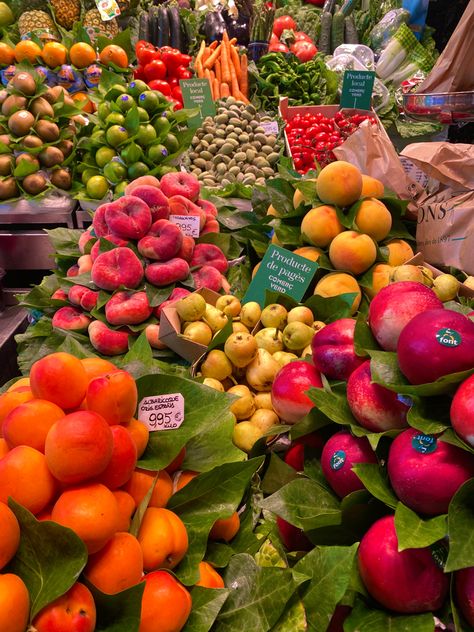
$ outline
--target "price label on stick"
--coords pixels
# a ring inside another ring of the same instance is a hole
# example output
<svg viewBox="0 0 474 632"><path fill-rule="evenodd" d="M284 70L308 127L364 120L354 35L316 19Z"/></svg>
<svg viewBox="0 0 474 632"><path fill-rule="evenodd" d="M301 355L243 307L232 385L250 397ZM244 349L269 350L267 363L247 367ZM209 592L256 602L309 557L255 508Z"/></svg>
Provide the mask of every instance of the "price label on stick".
<svg viewBox="0 0 474 632"><path fill-rule="evenodd" d="M169 215L169 221L178 226L183 234L184 235L189 236L195 238L199 237L200 231L200 216L190 215Z"/></svg>
<svg viewBox="0 0 474 632"><path fill-rule="evenodd" d="M344 71L342 91L340 102L341 108L350 108L366 110L370 110L371 104L371 100L375 75L375 71L349 70Z"/></svg>
<svg viewBox="0 0 474 632"><path fill-rule="evenodd" d="M140 402L138 408L138 419L144 423L152 431L167 430L179 428L182 424L184 420L184 396L180 393L169 394L145 397Z"/></svg>
<svg viewBox="0 0 474 632"><path fill-rule="evenodd" d="M213 99L209 79L204 79L195 78L193 79L184 79L180 80L180 85L182 92L184 108L199 108L200 114L193 117L188 120L188 127L192 128L200 126L204 118L208 116L215 116L216 112L215 104Z"/></svg>

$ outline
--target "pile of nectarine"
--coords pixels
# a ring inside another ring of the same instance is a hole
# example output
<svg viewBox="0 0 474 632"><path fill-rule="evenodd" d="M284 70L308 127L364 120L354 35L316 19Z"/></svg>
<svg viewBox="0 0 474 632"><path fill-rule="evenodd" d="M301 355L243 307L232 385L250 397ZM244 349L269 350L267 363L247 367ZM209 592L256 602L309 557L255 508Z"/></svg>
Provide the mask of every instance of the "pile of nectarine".
<svg viewBox="0 0 474 632"><path fill-rule="evenodd" d="M82 541L89 555L82 574L91 584L104 593L115 594L145 581L140 632L160 630L180 630L187 620L191 607L191 595L169 572L184 558L188 548L187 530L179 516L165 507L172 495L193 477L183 477L179 485L174 486L171 478L184 459L184 449L166 469L159 472L137 468L137 460L146 449L149 432L145 424L134 418L137 405L137 388L132 375L99 358L80 359L59 351L43 358L33 364L29 378L22 378L0 396L0 522L2 536L0 551L0 570L12 559L19 545L20 531L16 516L7 504L10 497L24 506L40 521L51 520L72 530ZM83 632L92 632L95 627L96 610L91 593L83 584L77 583L67 592L42 610L31 622L38 632L63 629L80 629L75 627L51 627L51 622L83 615ZM24 632L29 616L29 595L20 577L0 574L0 629ZM214 539L231 539L239 529L239 518L236 514L229 519L218 520L214 526ZM209 564L204 564L200 570L200 586L223 587L223 580ZM132 516L152 488L152 493L144 512L136 537L129 532Z"/></svg>
<svg viewBox="0 0 474 632"><path fill-rule="evenodd" d="M194 216L199 218L200 234L219 232L216 207L206 200L200 199L200 184L194 176L184 173L168 173L160 181L152 176L142 176L128 185L124 196L113 202L103 204L95 210L92 227L84 232L79 239L79 248L82 253L77 262L67 272L68 281L74 281L75 276L89 273L93 286L67 283L53 294L51 298L69 302L55 311L52 320L53 327L68 331L87 332L94 348L103 355L116 355L127 351L130 339L135 334L129 327L151 320L147 335L151 346L163 348L159 341L157 320L160 312L152 306L145 288L145 281L155 287L173 289L174 284L185 281L192 276L195 288L205 287L217 291L228 286L224 275L228 267L227 259L221 249L214 244L196 243L193 237L183 234L181 228L170 220L170 216ZM109 293L108 300L100 305L104 318L95 320L93 314L97 307L100 291Z"/></svg>

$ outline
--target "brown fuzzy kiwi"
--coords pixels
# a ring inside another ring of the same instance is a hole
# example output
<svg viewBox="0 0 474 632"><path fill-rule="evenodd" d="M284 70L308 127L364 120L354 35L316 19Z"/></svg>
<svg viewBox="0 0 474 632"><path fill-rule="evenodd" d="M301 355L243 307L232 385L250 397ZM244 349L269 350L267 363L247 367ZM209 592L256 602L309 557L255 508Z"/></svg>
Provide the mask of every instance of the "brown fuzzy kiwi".
<svg viewBox="0 0 474 632"><path fill-rule="evenodd" d="M34 124L35 118L31 113L25 110L19 110L10 116L8 122L8 126L11 132L16 136L21 137L26 135L30 130ZM59 136L59 129L58 134Z"/></svg>
<svg viewBox="0 0 474 632"><path fill-rule="evenodd" d="M0 181L0 200L7 200L13 198L17 196L19 192L16 180L12 177L8 177Z"/></svg>
<svg viewBox="0 0 474 632"><path fill-rule="evenodd" d="M23 94L29 96L33 96L36 92L36 86L35 82L33 78L29 73L25 72L18 72L12 79L10 83L17 90Z"/></svg>
<svg viewBox="0 0 474 632"><path fill-rule="evenodd" d="M2 115L9 116L18 110L25 109L27 105L27 101L26 97L21 96L17 95L10 95L3 101L2 106Z"/></svg>
<svg viewBox="0 0 474 632"><path fill-rule="evenodd" d="M65 139L62 139L57 145L57 146L62 152L65 158L67 158L71 153L74 147L74 145L73 141Z"/></svg>
<svg viewBox="0 0 474 632"><path fill-rule="evenodd" d="M50 178L51 183L58 188L64 190L69 190L72 185L72 178L70 172L66 169L60 168L53 171Z"/></svg>
<svg viewBox="0 0 474 632"><path fill-rule="evenodd" d="M36 116L54 118L54 111L51 105L47 100L42 97L38 97L32 101L29 107L30 112L31 112Z"/></svg>
<svg viewBox="0 0 474 632"><path fill-rule="evenodd" d="M6 176L11 175L13 166L13 156L10 154L2 154L0 157L0 176Z"/></svg>
<svg viewBox="0 0 474 632"><path fill-rule="evenodd" d="M43 96L51 105L57 102L61 94L67 95L67 91L61 86L50 87L44 94Z"/></svg>
<svg viewBox="0 0 474 632"><path fill-rule="evenodd" d="M43 149L39 154L39 159L41 163L44 167L50 168L54 166L62 164L64 160L64 156L60 149L56 147L50 146Z"/></svg>
<svg viewBox="0 0 474 632"><path fill-rule="evenodd" d="M22 186L26 192L32 195L36 195L44 191L47 187L47 182L45 178L41 174L35 173L25 177L22 182Z"/></svg>
<svg viewBox="0 0 474 632"><path fill-rule="evenodd" d="M34 128L39 137L45 142L53 142L59 139L60 132L59 127L53 122L39 119Z"/></svg>
<svg viewBox="0 0 474 632"><path fill-rule="evenodd" d="M27 148L38 148L43 146L43 141L37 136L31 135L27 135L27 136L23 138L22 143L23 146Z"/></svg>

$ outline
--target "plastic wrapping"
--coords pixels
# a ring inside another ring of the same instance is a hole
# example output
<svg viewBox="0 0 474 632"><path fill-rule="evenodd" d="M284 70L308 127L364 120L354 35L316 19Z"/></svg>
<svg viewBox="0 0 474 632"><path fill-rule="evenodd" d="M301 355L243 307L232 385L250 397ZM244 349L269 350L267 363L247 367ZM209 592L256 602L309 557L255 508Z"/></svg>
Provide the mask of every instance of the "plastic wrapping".
<svg viewBox="0 0 474 632"><path fill-rule="evenodd" d="M356 45L352 44L343 44L335 49L333 55L335 57L345 54L351 55L357 59L364 67L364 69L370 70L374 70L375 66L374 55L372 50L368 47L364 45L360 44Z"/></svg>
<svg viewBox="0 0 474 632"><path fill-rule="evenodd" d="M377 57L379 55L402 24L407 24L410 18L410 13L405 9L401 8L389 11L374 27L369 36L371 47Z"/></svg>

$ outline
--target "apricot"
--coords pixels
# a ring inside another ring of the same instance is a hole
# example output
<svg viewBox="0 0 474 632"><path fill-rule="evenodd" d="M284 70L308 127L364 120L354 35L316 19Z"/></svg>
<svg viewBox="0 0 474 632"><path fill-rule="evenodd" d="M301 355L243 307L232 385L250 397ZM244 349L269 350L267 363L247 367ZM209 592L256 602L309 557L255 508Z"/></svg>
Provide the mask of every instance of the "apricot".
<svg viewBox="0 0 474 632"><path fill-rule="evenodd" d="M301 232L303 240L315 246L324 248L329 245L336 235L340 234L344 229L337 216L335 208L331 206L324 205L311 209L303 218L301 225Z"/></svg>
<svg viewBox="0 0 474 632"><path fill-rule="evenodd" d="M324 252L319 248L311 246L305 246L295 249L293 253L308 259L314 262L316 262L321 254Z"/></svg>
<svg viewBox="0 0 474 632"><path fill-rule="evenodd" d="M384 192L385 188L381 181L368 175L362 174L362 189L360 197L364 197L379 198L384 196Z"/></svg>
<svg viewBox="0 0 474 632"><path fill-rule="evenodd" d="M58 309L53 315L51 325L52 323L53 328L57 328L69 331L85 331L91 322L91 318L80 310L73 307L65 306Z"/></svg>
<svg viewBox="0 0 474 632"><path fill-rule="evenodd" d="M372 278L371 286L364 286L364 291L367 296L371 299L384 287L388 285L391 281L391 277L393 270L392 266L387 264L381 263L373 266L374 267L370 270Z"/></svg>
<svg viewBox="0 0 474 632"><path fill-rule="evenodd" d="M395 266L402 265L414 256L414 252L410 245L405 240L401 239L392 239L384 245L388 248L389 253L388 258L388 265Z"/></svg>
<svg viewBox="0 0 474 632"><path fill-rule="evenodd" d="M152 217L150 207L141 199L133 195L125 195L114 202L108 205L105 211L105 220L109 228L111 233L123 239L133 239L137 240L146 235L152 223Z"/></svg>
<svg viewBox="0 0 474 632"><path fill-rule="evenodd" d="M48 355L35 362L31 368L30 375L31 389L35 398L46 399L54 403L64 410L78 407L84 398L88 381L86 372L79 359L67 353L58 352Z"/></svg>
<svg viewBox="0 0 474 632"><path fill-rule="evenodd" d="M155 286L162 287L180 281L184 281L189 276L190 270L189 264L181 258L173 258L166 262L158 262L150 264L146 267L145 272L146 279Z"/></svg>
<svg viewBox="0 0 474 632"><path fill-rule="evenodd" d="M5 632L23 632L27 628L30 606L30 599L28 590L24 582L19 576L12 573L0 574L0 629Z"/></svg>
<svg viewBox="0 0 474 632"><path fill-rule="evenodd" d="M27 445L44 453L46 436L54 423L65 416L64 411L55 404L46 400L38 399L33 399L17 407L11 411L4 421L2 429L4 437L10 449L19 445Z"/></svg>
<svg viewBox="0 0 474 632"><path fill-rule="evenodd" d="M116 366L110 362L104 359L100 358L84 358L80 360L80 361L84 368L88 377L89 381L100 375L116 370Z"/></svg>
<svg viewBox="0 0 474 632"><path fill-rule="evenodd" d="M227 258L221 249L213 244L202 243L195 246L192 258L190 263L191 267L208 265L216 268L219 272L224 273L228 270L228 265Z"/></svg>
<svg viewBox="0 0 474 632"><path fill-rule="evenodd" d="M329 248L329 257L331 262L335 269L347 271L355 275L361 274L374 264L377 256L376 246L372 238L365 234L358 233L354 231L345 231L334 238Z"/></svg>
<svg viewBox="0 0 474 632"><path fill-rule="evenodd" d="M2 534L2 537L0 541L0 569L3 569L6 565L14 556L18 548L20 541L20 527L17 518L9 506L4 503L0 503L0 530Z"/></svg>
<svg viewBox="0 0 474 632"><path fill-rule="evenodd" d="M128 372L121 370L114 370L114 371L97 377L90 381L88 385L86 394L87 406L89 410L94 411L103 417L109 425L112 425L129 422L132 418L135 412L137 404L137 387L134 379Z"/></svg>
<svg viewBox="0 0 474 632"><path fill-rule="evenodd" d="M181 248L183 241L183 235L179 227L166 219L160 219L152 225L149 232L138 243L138 249L141 255L149 259L160 261L168 261L177 255Z"/></svg>
<svg viewBox="0 0 474 632"><path fill-rule="evenodd" d="M136 446L137 452L137 458L140 458L145 451L146 447L148 443L149 435L149 430L145 423L137 419L133 418L127 423L124 426L130 434Z"/></svg>
<svg viewBox="0 0 474 632"><path fill-rule="evenodd" d="M7 390L7 392L14 391L19 389L22 387L28 387L30 386L30 382L29 377L22 377L18 379L12 384L11 384Z"/></svg>
<svg viewBox="0 0 474 632"><path fill-rule="evenodd" d="M34 395L29 387L25 386L26 387L20 387L16 390L10 390L0 395L0 436L4 436L1 431L3 423L8 414L18 406L34 398Z"/></svg>
<svg viewBox="0 0 474 632"><path fill-rule="evenodd" d="M101 254L94 261L91 272L91 277L94 283L101 289L112 291L118 290L121 285L131 289L135 288L141 283L143 276L143 267L141 262L132 250L126 247L119 247Z"/></svg>
<svg viewBox="0 0 474 632"><path fill-rule="evenodd" d="M224 582L222 578L212 566L207 562L203 561L199 563L199 579L195 586L200 586L208 588L224 588L225 586Z"/></svg>
<svg viewBox="0 0 474 632"><path fill-rule="evenodd" d="M112 491L117 503L120 517L117 532L129 531L131 520L136 508L135 500L126 492L120 489Z"/></svg>
<svg viewBox="0 0 474 632"><path fill-rule="evenodd" d="M239 515L235 510L229 518L221 518L216 521L210 530L209 537L212 540L222 540L229 542L233 539L238 532L240 527L240 520Z"/></svg>
<svg viewBox="0 0 474 632"><path fill-rule="evenodd" d="M128 343L130 335L127 332L109 329L103 322L96 320L89 324L88 333L92 346L100 353L104 355L116 355L124 353L128 350Z"/></svg>
<svg viewBox="0 0 474 632"><path fill-rule="evenodd" d="M139 632L178 632L184 628L192 607L192 599L190 594L182 584L171 574L163 570L159 570L148 574L144 577L145 587L142 599Z"/></svg>
<svg viewBox="0 0 474 632"><path fill-rule="evenodd" d="M150 507L145 511L137 537L143 552L143 565L145 571L152 571L158 568L173 569L182 560L188 549L188 537L186 527L179 517L173 512L164 508Z"/></svg>
<svg viewBox="0 0 474 632"><path fill-rule="evenodd" d="M318 176L316 183L316 189L319 199L327 204L334 204L341 207L350 206L360 198L362 190L362 176L359 170L351 164L345 161L335 161L322 169Z"/></svg>
<svg viewBox="0 0 474 632"><path fill-rule="evenodd" d="M204 265L198 270L192 273L196 290L197 289L206 288L218 292L222 288L223 282L223 276L215 267L208 265Z"/></svg>
<svg viewBox="0 0 474 632"><path fill-rule="evenodd" d="M338 272L334 272L326 275L318 282L314 290L314 294L327 298L349 293L356 293L351 309L351 314L355 313L359 307L362 295L360 288L355 278L349 274Z"/></svg>
<svg viewBox="0 0 474 632"><path fill-rule="evenodd" d="M386 238L390 231L392 224L392 216L388 208L381 202L373 197L362 201L355 217L355 222L359 231L368 235L378 242Z"/></svg>
<svg viewBox="0 0 474 632"><path fill-rule="evenodd" d="M132 496L137 506L140 504L153 485L153 490L148 507L165 507L171 496L173 491L173 485L171 477L165 470L158 471L149 471L136 468L123 488L128 493Z"/></svg>
<svg viewBox="0 0 474 632"><path fill-rule="evenodd" d="M108 301L105 306L105 313L107 321L113 325L129 325L138 324L146 320L151 316L153 309L150 305L146 292L142 291L137 292L129 291L120 291L113 295Z"/></svg>

